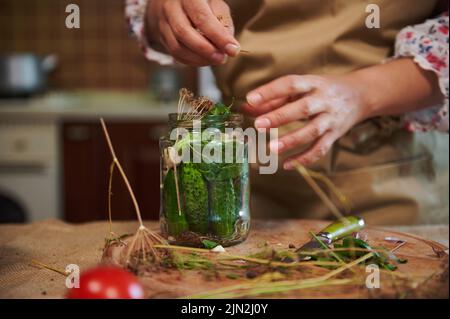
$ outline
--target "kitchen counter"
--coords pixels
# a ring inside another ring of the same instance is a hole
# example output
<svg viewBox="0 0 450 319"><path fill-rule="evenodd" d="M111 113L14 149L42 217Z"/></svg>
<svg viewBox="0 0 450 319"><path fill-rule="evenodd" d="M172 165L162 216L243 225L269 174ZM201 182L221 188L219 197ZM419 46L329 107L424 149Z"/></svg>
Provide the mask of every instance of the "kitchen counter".
<svg viewBox="0 0 450 319"><path fill-rule="evenodd" d="M166 121L168 114L176 111L176 102L168 103L162 103L154 100L150 95L145 93L97 92L77 92L73 93L50 93L46 95L29 99L6 99L0 100L0 118L2 121L15 120L30 120L34 121L45 120L51 120L80 119L97 121L99 117L105 117L109 119L132 120L162 120Z"/></svg>
<svg viewBox="0 0 450 319"><path fill-rule="evenodd" d="M166 131L168 118L168 114L176 111L176 103L160 104L147 92L91 91L72 91L70 92L53 92L28 99L0 99L0 177L0 197L5 197L19 208L14 220L20 220L25 217L29 221L65 217L71 206L67 206L65 190L71 186L79 188L78 183L87 183L84 180L80 182L77 176L94 176L97 171L101 173L109 171L109 165L96 155L97 150L106 154L107 149L102 147L104 141L99 120L102 116L106 121L118 149L119 153L121 149L128 148L125 152L131 161L131 170L138 164L139 170L144 169L148 175L159 176L159 155L158 140ZM87 174L76 174L74 178L68 177L67 171L77 169ZM97 219L91 215L102 211L88 206L85 214ZM82 161L89 156L97 160ZM149 197L148 202L160 205ZM129 135L128 139L120 140L124 135ZM95 202L99 202L103 196L99 195ZM76 203L85 201L78 197ZM89 195L97 194L93 190ZM70 165L70 170L63 170Z"/></svg>
<svg viewBox="0 0 450 319"><path fill-rule="evenodd" d="M41 222L23 225L0 225L0 298L62 298L66 290L64 284L66 279L59 274L45 269L40 269L30 265L31 260L35 259L62 270L69 264L77 264L82 270L95 265L100 261L105 238L108 232L108 222L98 222L74 225L57 220L49 220ZM318 227L322 227L320 222L293 220L280 220L268 221L255 221L250 237L244 244L236 246L239 250L247 245L253 245L256 237L263 233L269 234L267 240L271 245L277 245L281 237L292 238L292 231L305 227L309 228L314 224L313 230ZM433 226L423 226L393 227L392 229L419 235L439 242L447 246L449 237L449 225L435 225ZM113 224L113 229L117 234L134 233L138 227L136 222L118 222ZM147 222L147 226L152 229L157 229L159 225L155 222ZM275 238L276 233L280 234L280 238ZM306 231L302 236L308 236Z"/></svg>

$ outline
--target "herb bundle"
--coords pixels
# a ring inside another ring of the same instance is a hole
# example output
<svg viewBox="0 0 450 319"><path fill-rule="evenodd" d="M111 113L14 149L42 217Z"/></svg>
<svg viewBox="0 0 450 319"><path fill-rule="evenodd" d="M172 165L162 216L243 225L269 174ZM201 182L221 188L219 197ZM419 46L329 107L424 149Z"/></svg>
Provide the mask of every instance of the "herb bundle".
<svg viewBox="0 0 450 319"><path fill-rule="evenodd" d="M109 246L114 244L125 245L124 236L117 236L112 230L112 216L111 207L112 185L112 180L114 172L114 168L117 167L131 197L139 224L139 227L124 251L124 264L129 268L133 270L137 269L143 263L150 263L156 267L166 262L167 259L171 259L171 252L166 250L158 250L153 247L157 244L167 244L166 240L158 234L148 229L144 224L141 215L139 206L126 174L117 157L108 132L105 122L101 118L101 123L105 137L113 159L110 170L109 189L108 203L109 209L110 232L105 244L105 249Z"/></svg>
<svg viewBox="0 0 450 319"><path fill-rule="evenodd" d="M334 243L332 249L324 243L318 237L311 233L314 239L322 245L324 249L322 250L311 252L298 252L303 257L309 257L310 260L321 261L336 261L342 263L347 263L357 259L368 253L373 253L372 257L366 260L366 264L376 264L381 268L389 271L393 271L397 269L396 263L399 264L407 263L407 260L398 258L395 254L384 247L378 247L372 248L366 241L352 236L348 236L339 241Z"/></svg>

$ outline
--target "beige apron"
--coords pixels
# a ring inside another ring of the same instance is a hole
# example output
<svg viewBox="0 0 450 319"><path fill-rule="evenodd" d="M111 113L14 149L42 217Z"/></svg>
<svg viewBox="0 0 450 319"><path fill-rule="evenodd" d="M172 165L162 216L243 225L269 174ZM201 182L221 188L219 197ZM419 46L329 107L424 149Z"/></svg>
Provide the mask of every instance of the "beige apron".
<svg viewBox="0 0 450 319"><path fill-rule="evenodd" d="M242 102L247 92L278 77L289 74L340 74L379 63L391 55L396 35L403 27L421 22L430 16L437 1L409 0L265 0L229 1L235 21L238 38L243 48L252 53L231 59L226 65L215 69L219 85L226 99L236 98L238 102ZM448 212L448 196L443 196L443 192L448 191L448 163L437 175L429 142L419 144L415 135L399 129L389 121L384 125L381 119L360 124L334 145L332 151L312 168L326 173L353 203L353 212L363 215L369 223L386 224L407 224L445 219L440 211ZM259 175L255 166L252 170L252 215L256 217L285 217L324 218L331 217L329 212L297 173L280 169L273 175ZM365 27L366 6L372 3L379 4L381 11L381 29L369 29ZM280 135L301 124L294 123L280 128ZM432 133L427 138L435 138Z"/></svg>

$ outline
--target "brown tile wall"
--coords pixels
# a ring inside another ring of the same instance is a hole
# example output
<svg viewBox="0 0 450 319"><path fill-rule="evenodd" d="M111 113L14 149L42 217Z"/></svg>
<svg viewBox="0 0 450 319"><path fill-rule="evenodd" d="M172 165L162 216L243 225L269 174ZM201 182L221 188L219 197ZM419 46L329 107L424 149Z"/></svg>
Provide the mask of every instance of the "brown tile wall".
<svg viewBox="0 0 450 319"><path fill-rule="evenodd" d="M144 89L148 87L150 75L158 66L145 60L134 39L129 36L124 17L124 0L0 0L0 53L29 51L44 55L50 53L55 53L59 56L60 64L58 68L50 77L51 88L59 89ZM69 29L65 28L66 6L69 2L79 5L81 13L81 29ZM182 72L185 80L184 85L192 86L195 81L195 71L191 68Z"/></svg>

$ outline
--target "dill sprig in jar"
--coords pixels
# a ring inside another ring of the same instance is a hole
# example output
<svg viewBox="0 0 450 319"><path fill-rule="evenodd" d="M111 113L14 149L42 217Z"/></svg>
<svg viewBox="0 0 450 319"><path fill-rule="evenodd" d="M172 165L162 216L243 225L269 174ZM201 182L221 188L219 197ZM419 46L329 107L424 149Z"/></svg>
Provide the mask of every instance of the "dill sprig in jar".
<svg viewBox="0 0 450 319"><path fill-rule="evenodd" d="M190 92L181 90L179 113L169 114L170 133L160 139L161 161L161 198L160 221L162 232L171 243L192 246L201 246L205 239L224 246L232 245L243 241L247 237L250 225L249 196L248 146L242 130L243 117L239 114L231 113L230 108L222 104L214 104L206 98L195 99Z"/></svg>

